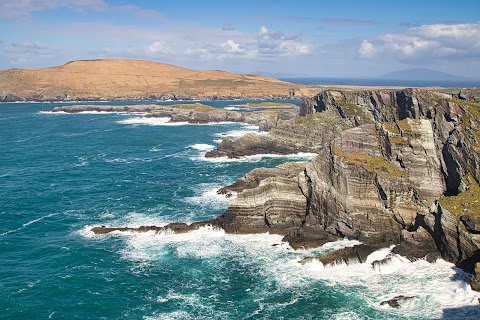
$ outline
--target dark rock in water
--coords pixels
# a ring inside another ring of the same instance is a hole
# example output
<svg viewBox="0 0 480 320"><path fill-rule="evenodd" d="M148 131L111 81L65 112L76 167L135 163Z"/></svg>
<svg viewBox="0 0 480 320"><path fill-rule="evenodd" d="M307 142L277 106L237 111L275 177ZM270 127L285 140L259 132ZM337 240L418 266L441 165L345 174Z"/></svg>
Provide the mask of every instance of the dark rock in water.
<svg viewBox="0 0 480 320"><path fill-rule="evenodd" d="M387 304L392 307L396 308L400 307L400 302L414 298L414 296L410 296L398 295L400 296L396 296L388 300L383 301L379 304L382 305L383 305Z"/></svg>
<svg viewBox="0 0 480 320"><path fill-rule="evenodd" d="M199 229L199 228L207 226L213 226L211 227L221 228L221 224L218 219L209 220L200 222L196 222L191 224L181 223L171 223L163 227L155 226L126 227L104 227L106 226L96 227L92 228L90 231L96 234L107 234L115 231L128 232L144 232L155 231L156 233L163 232L183 233Z"/></svg>
<svg viewBox="0 0 480 320"><path fill-rule="evenodd" d="M379 270L383 267L391 263L393 259L395 256L391 253L384 258L380 260L377 260L373 261L371 265L374 270Z"/></svg>
<svg viewBox="0 0 480 320"><path fill-rule="evenodd" d="M344 263L348 265L353 263L362 263L366 262L368 256L372 253L382 247L379 246L371 246L363 244L337 250L315 257L307 257L299 262L303 264L315 260L322 262L324 266L331 264L339 264Z"/></svg>
<svg viewBox="0 0 480 320"><path fill-rule="evenodd" d="M288 242L291 247L295 250L300 249L306 249L315 248L320 246L326 243L336 241L340 239L340 238L325 231L318 228L308 227L304 227L295 230L284 237L282 241Z"/></svg>

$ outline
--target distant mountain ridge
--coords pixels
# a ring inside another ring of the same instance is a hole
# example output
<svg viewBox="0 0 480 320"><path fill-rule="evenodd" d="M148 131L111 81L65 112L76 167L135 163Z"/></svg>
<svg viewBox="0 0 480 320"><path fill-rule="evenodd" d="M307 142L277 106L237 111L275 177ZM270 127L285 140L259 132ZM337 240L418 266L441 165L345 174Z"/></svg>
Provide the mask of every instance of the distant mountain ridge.
<svg viewBox="0 0 480 320"><path fill-rule="evenodd" d="M425 68L415 68L413 69L409 69L391 72L385 74L378 77L382 79L403 80L437 80L441 81L464 80L472 80L474 79L463 77L458 76L448 73L434 70Z"/></svg>

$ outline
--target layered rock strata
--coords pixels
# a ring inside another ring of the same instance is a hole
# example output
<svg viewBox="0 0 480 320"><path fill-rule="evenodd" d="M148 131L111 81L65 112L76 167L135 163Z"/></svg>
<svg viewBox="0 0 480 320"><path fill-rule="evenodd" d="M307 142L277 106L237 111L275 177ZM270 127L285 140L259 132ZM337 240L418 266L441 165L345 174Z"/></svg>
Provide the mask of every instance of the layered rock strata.
<svg viewBox="0 0 480 320"><path fill-rule="evenodd" d="M471 90L452 93L410 89L395 91L326 91L303 102L299 118L287 120L278 119L267 136L252 136L237 140L228 140L215 151L219 155L240 155L251 152L305 150L317 152L318 156L304 166L258 170L248 174L223 192L238 192L237 198L232 200L225 214L215 220L215 224L232 233L269 232L284 234L286 240L298 247L318 244L336 237L346 237L360 240L365 245L317 258L328 263L336 259L365 261L365 255L381 246L397 245L391 254L399 253L411 259L424 258L434 260L439 256L472 273L480 259L480 185L480 104L478 91ZM472 284L477 289L479 274L477 269Z"/></svg>

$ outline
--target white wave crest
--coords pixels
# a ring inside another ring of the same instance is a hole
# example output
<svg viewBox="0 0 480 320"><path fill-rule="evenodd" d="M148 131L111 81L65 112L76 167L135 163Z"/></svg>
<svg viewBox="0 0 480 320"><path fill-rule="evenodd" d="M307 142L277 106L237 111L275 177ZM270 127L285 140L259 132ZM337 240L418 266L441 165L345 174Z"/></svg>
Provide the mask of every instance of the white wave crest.
<svg viewBox="0 0 480 320"><path fill-rule="evenodd" d="M209 151L214 149L215 147L214 145L206 144L193 144L195 145L191 145L190 148L201 151Z"/></svg>
<svg viewBox="0 0 480 320"><path fill-rule="evenodd" d="M178 126L187 125L190 123L186 122L168 122L172 119L171 118L165 117L135 117L119 121L116 123L131 125L138 125L159 126Z"/></svg>
<svg viewBox="0 0 480 320"><path fill-rule="evenodd" d="M233 162L258 162L266 158L282 158L291 160L303 161L307 161L313 159L318 154L314 153L304 153L303 152L299 153L286 155L276 154L262 154L246 156L241 157L237 158L230 158L226 156L222 157L214 157L212 158L203 156L199 157L192 157L189 159L196 161L204 161L216 163Z"/></svg>

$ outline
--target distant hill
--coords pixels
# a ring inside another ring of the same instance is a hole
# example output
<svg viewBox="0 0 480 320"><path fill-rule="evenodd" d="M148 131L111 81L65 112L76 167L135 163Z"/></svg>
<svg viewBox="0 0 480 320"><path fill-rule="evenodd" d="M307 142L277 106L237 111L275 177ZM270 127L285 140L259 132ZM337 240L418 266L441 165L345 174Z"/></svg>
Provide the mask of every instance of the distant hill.
<svg viewBox="0 0 480 320"><path fill-rule="evenodd" d="M430 69L422 68L418 68L414 69L410 69L398 71L391 72L383 75L378 78L384 79L401 80L427 80L448 81L473 80L468 78L456 76L451 74Z"/></svg>
<svg viewBox="0 0 480 320"><path fill-rule="evenodd" d="M102 59L73 61L57 67L29 69L16 69L0 70L0 101L9 101L22 99L33 100L118 99L180 99L249 98L272 98L279 97L288 98L293 88L296 97L313 96L318 90L304 85L294 84L264 76L237 74L223 71L193 70L151 61L118 59Z"/></svg>

